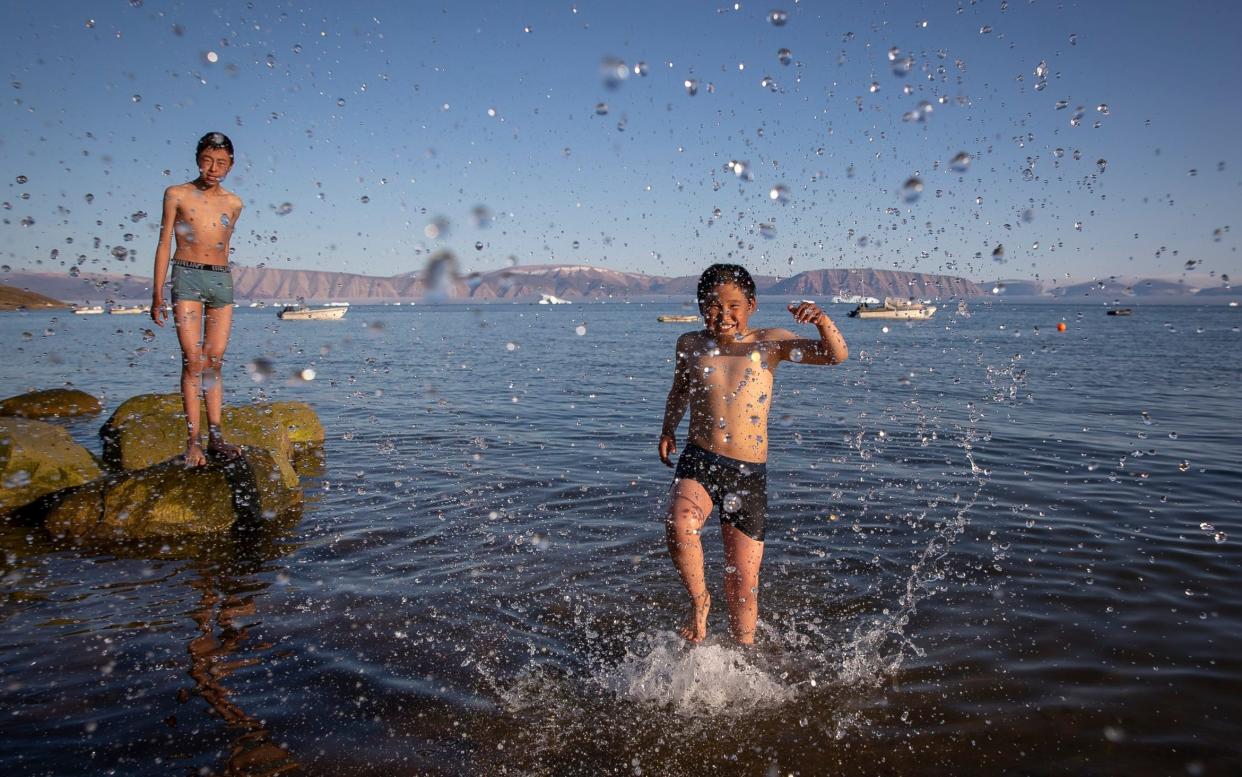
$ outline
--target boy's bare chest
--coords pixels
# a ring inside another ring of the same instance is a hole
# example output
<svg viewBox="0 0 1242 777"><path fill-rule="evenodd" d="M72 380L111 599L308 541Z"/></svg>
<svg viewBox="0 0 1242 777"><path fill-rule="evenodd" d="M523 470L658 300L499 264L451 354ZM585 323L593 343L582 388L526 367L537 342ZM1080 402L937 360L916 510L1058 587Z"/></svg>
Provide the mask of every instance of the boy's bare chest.
<svg viewBox="0 0 1242 777"><path fill-rule="evenodd" d="M767 352L759 346L728 354L712 350L690 358L687 365L690 370L690 380L691 392L712 403L740 399L757 401L770 395L773 383L773 372Z"/></svg>

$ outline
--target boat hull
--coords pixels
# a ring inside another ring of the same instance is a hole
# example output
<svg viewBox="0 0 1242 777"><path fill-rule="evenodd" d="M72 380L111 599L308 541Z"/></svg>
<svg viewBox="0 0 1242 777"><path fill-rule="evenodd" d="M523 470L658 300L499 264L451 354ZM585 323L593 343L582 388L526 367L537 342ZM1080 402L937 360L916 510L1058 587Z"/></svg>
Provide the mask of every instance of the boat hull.
<svg viewBox="0 0 1242 777"><path fill-rule="evenodd" d="M856 318L869 319L912 320L919 320L930 319L938 309L931 305L918 308L902 309L868 309L861 307L853 311L849 315Z"/></svg>
<svg viewBox="0 0 1242 777"><path fill-rule="evenodd" d="M317 308L298 310L281 310L277 315L280 320L338 320L343 318L348 311L347 307L333 307L329 308Z"/></svg>

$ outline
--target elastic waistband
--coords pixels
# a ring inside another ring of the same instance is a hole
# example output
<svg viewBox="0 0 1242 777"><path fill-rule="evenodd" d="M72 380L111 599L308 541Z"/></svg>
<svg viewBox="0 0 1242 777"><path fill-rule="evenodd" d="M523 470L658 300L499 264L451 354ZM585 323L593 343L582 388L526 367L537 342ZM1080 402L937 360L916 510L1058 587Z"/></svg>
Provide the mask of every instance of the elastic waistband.
<svg viewBox="0 0 1242 777"><path fill-rule="evenodd" d="M229 265L223 265L200 263L186 261L174 259L172 263L183 268L219 272L229 272L231 268Z"/></svg>
<svg viewBox="0 0 1242 777"><path fill-rule="evenodd" d="M695 455L707 461L709 464L726 467L744 474L766 474L766 462L750 462L732 458L707 450L694 443L687 443L685 447L686 452L693 450Z"/></svg>

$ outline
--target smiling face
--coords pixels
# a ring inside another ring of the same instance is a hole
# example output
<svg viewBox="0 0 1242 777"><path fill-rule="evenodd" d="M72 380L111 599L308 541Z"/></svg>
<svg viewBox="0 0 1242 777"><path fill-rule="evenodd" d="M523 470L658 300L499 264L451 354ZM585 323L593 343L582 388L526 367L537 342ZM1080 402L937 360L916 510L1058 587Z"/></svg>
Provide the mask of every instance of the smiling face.
<svg viewBox="0 0 1242 777"><path fill-rule="evenodd" d="M711 336L719 338L733 338L748 332L748 320L756 308L756 300L747 297L743 290L733 283L724 283L714 286L710 293L700 303L700 310L704 318L706 330Z"/></svg>
<svg viewBox="0 0 1242 777"><path fill-rule="evenodd" d="M224 180L231 168L233 161L228 151L222 148L205 148L198 155L198 166L201 180L209 186L217 186Z"/></svg>

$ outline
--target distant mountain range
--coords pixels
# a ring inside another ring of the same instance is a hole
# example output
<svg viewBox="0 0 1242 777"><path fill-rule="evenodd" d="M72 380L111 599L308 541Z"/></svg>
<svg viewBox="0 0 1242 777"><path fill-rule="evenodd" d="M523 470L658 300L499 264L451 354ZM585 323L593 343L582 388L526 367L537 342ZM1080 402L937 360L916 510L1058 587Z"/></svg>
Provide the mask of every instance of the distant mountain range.
<svg viewBox="0 0 1242 777"><path fill-rule="evenodd" d="M236 265L233 272L235 295L239 301L319 302L334 301L368 302L438 300L475 301L505 300L529 301L548 294L571 300L630 299L648 297L693 297L698 276L669 277L617 271L586 265L525 265L481 273L459 274L449 260L426 271L388 276ZM801 272L790 277L754 276L760 295L814 296L820 299L836 294L928 299L963 299L991 295L1056 298L1184 297L1225 293L1221 288L1200 289L1179 283L1152 279L1125 282L1113 280L1045 289L1040 281L1020 280L981 284L955 276L875 269L824 269ZM150 278L130 275L85 273L75 274L17 272L0 274L0 282L65 302L97 304L123 300L148 301L151 295Z"/></svg>

